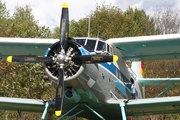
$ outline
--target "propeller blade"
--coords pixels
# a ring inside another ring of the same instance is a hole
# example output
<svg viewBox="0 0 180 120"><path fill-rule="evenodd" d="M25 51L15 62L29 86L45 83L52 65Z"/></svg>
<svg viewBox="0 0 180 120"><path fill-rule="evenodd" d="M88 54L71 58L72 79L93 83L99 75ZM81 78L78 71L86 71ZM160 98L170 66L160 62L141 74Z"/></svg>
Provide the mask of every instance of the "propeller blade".
<svg viewBox="0 0 180 120"><path fill-rule="evenodd" d="M74 56L70 59L73 61L79 63L77 62L81 62L87 64L96 63L111 62L116 62L118 60L118 56L114 55L113 56L111 55L78 55Z"/></svg>
<svg viewBox="0 0 180 120"><path fill-rule="evenodd" d="M64 69L60 68L59 71L59 79L58 77L59 81L59 84L56 88L56 96L55 103L56 107L55 114L56 116L60 116L62 112L63 98L64 94L63 96L64 90Z"/></svg>
<svg viewBox="0 0 180 120"><path fill-rule="evenodd" d="M62 6L62 11L60 25L60 44L61 48L65 50L67 45L67 43L69 32L69 17L68 8L68 4L66 3L65 2Z"/></svg>
<svg viewBox="0 0 180 120"><path fill-rule="evenodd" d="M32 63L43 62L48 62L52 61L52 58L51 57L47 57L32 55L16 55L14 56L8 56L7 59L8 62L28 62Z"/></svg>

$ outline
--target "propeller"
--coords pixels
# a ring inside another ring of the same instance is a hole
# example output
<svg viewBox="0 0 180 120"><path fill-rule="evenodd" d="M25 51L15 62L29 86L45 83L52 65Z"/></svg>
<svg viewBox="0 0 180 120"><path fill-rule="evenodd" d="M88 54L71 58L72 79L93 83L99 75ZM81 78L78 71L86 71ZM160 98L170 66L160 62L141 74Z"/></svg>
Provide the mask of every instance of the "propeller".
<svg viewBox="0 0 180 120"><path fill-rule="evenodd" d="M72 56L69 60L70 60L77 63L91 64L96 63L112 62L116 62L118 60L118 56L114 55L113 56L111 55L74 55L76 56ZM7 59L8 62L27 62L31 63L46 62L50 62L54 60L58 60L57 59L50 57L39 56L33 55L16 55L12 56L8 56Z"/></svg>
<svg viewBox="0 0 180 120"><path fill-rule="evenodd" d="M7 57L7 61L10 62L28 62L32 63L43 62L52 62L56 63L59 68L59 71L58 84L56 88L55 107L55 114L56 116L60 116L62 112L63 99L64 95L64 66L65 62L72 61L79 63L91 64L95 63L112 62L116 62L118 59L119 58L115 55L76 55L71 57L67 57L65 53L65 52L67 49L68 36L69 28L69 19L68 8L68 4L64 3L62 6L62 11L60 25L60 38L59 36L60 52L54 57L47 57L32 55L16 55Z"/></svg>
<svg viewBox="0 0 180 120"><path fill-rule="evenodd" d="M56 108L55 113L56 116L60 116L62 111L63 100L64 94L63 95L64 91L64 63L66 56L65 57L65 52L67 45L68 36L69 28L69 19L68 4L66 3L64 3L62 7L62 11L60 25L60 37L59 44L60 42L61 51L59 55L57 56L60 67L59 70L59 75L58 80L59 82L56 88L56 93L55 104Z"/></svg>

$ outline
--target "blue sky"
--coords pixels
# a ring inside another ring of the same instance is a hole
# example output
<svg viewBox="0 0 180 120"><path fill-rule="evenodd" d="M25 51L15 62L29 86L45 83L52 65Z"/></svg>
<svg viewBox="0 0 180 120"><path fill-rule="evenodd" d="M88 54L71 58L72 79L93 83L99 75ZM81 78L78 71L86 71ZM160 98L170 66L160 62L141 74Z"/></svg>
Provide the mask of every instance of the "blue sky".
<svg viewBox="0 0 180 120"><path fill-rule="evenodd" d="M180 9L180 8L177 7L180 6L180 1L178 0L46 0L48 1L42 0L2 0L2 2L5 2L8 10L9 10L11 14L14 12L14 8L18 5L18 6L29 5L32 9L36 20L38 20L39 24L49 26L51 29L55 27L59 26L59 21L60 17L61 9L62 4L65 2L69 4L70 20L74 19L77 20L86 16L90 14L90 12L95 10L96 4L101 5L101 3L105 2L105 4L111 4L115 6L117 6L123 10L125 10L129 7L128 6L140 8L145 10L145 11L150 13L152 10L152 8L154 8L157 6L161 7L165 6L170 5L175 8Z"/></svg>

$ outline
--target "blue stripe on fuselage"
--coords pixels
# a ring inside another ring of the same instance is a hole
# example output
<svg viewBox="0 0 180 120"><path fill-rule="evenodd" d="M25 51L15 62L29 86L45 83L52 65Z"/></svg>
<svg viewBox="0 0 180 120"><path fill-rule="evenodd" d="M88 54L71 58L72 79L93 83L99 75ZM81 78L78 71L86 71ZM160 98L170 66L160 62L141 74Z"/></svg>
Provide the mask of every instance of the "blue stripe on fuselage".
<svg viewBox="0 0 180 120"><path fill-rule="evenodd" d="M126 97L127 95L126 88L125 87L122 83L117 80L115 83L115 85Z"/></svg>
<svg viewBox="0 0 180 120"><path fill-rule="evenodd" d="M115 86L116 87L122 92L123 92L123 93L126 97L127 95L126 89L129 89L129 91L131 91L131 87L129 88L129 86L121 82L122 81L121 76L121 72L113 63L107 64L109 63L102 63L100 64L104 67L115 76L119 79L117 81L116 79ZM115 74L118 72L118 75Z"/></svg>
<svg viewBox="0 0 180 120"><path fill-rule="evenodd" d="M89 55L91 53L82 47L79 47L79 49L82 55Z"/></svg>
<svg viewBox="0 0 180 120"><path fill-rule="evenodd" d="M119 79L118 81L117 79L115 83L115 87L117 87L126 97L127 95L127 91L126 90L127 88L130 92L131 90L131 85L127 84L125 84L121 82L122 80L121 72L113 63L107 64L109 63L100 63L100 65L102 65L104 67L111 73ZM82 47L79 47L79 49L82 55L88 55L92 53L88 51ZM131 81L126 78L129 82ZM117 74L118 71L118 76ZM121 81L119 81L120 79Z"/></svg>

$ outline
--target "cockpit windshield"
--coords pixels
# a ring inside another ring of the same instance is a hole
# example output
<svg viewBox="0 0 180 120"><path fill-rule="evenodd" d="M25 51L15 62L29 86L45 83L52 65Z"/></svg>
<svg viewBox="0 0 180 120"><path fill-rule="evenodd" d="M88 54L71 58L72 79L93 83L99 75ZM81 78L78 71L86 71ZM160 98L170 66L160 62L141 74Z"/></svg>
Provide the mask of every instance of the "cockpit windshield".
<svg viewBox="0 0 180 120"><path fill-rule="evenodd" d="M98 42L96 40L92 40L88 39L84 47L86 49L91 52L95 51L96 42Z"/></svg>
<svg viewBox="0 0 180 120"><path fill-rule="evenodd" d="M98 54L103 54L105 53L112 54L112 49L104 40L97 38L74 38L74 39L77 43L81 45L87 50L90 52L96 52Z"/></svg>
<svg viewBox="0 0 180 120"><path fill-rule="evenodd" d="M79 44L84 46L86 39L76 39L76 42L79 43Z"/></svg>

